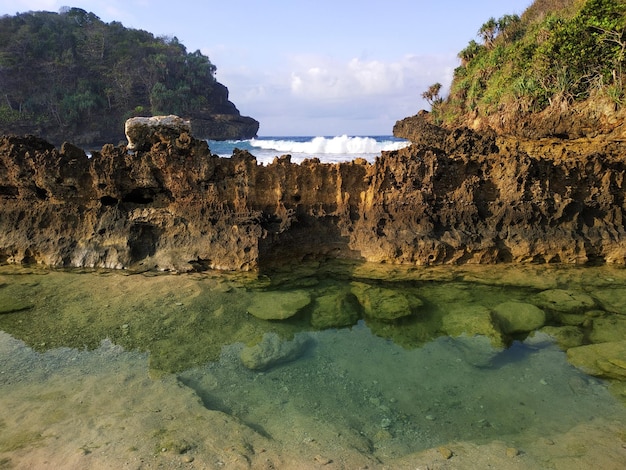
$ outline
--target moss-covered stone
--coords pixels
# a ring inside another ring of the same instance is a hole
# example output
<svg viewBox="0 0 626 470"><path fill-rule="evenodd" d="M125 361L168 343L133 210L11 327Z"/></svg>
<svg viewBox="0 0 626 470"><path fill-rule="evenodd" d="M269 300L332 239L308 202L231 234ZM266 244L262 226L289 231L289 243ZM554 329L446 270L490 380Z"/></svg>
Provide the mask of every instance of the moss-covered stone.
<svg viewBox="0 0 626 470"><path fill-rule="evenodd" d="M557 312L568 313L570 314L583 312L591 309L596 306L595 300L590 296L586 294L572 290L554 289L549 289L537 294L534 299L534 303L541 308Z"/></svg>
<svg viewBox="0 0 626 470"><path fill-rule="evenodd" d="M454 337L460 336L464 334L469 336L482 335L490 338L493 346L497 347L501 347L504 343L501 331L498 322L495 318L491 310L486 307L478 305L473 306L459 307L454 309L444 316L442 322L442 327L445 333Z"/></svg>
<svg viewBox="0 0 626 470"><path fill-rule="evenodd" d="M23 300L11 298L6 296L0 296L0 314L4 314L17 312L27 310L32 308L33 304L29 302Z"/></svg>
<svg viewBox="0 0 626 470"><path fill-rule="evenodd" d="M355 324L360 316L360 310L358 302L354 295L349 290L345 289L338 292L328 294L315 298L315 306L311 316L311 326L321 329L348 326Z"/></svg>
<svg viewBox="0 0 626 470"><path fill-rule="evenodd" d="M295 290L293 291L261 291L256 293L251 304L248 308L248 312L255 317L265 320L281 320L289 318L295 315L311 303L311 296L307 291L301 290Z"/></svg>
<svg viewBox="0 0 626 470"><path fill-rule="evenodd" d="M621 380L626 380L626 340L610 342L588 345L572 348L567 351L568 358L571 363L585 372L591 375L607 378Z"/></svg>
<svg viewBox="0 0 626 470"><path fill-rule="evenodd" d="M520 302L510 301L497 305L493 310L494 314L498 321L502 332L506 334L530 332L542 327L545 324L546 318L544 311L534 305Z"/></svg>
<svg viewBox="0 0 626 470"><path fill-rule="evenodd" d="M598 318L593 319L593 326L589 336L590 341L593 343L599 343L621 341L626 339L626 317L618 315L611 315L610 317Z"/></svg>
<svg viewBox="0 0 626 470"><path fill-rule="evenodd" d="M561 349L566 350L583 345L584 339L584 335L581 329L575 326L563 326L559 327L553 326L544 326L540 331L549 335L554 338Z"/></svg>
<svg viewBox="0 0 626 470"><path fill-rule="evenodd" d="M622 314L626 314L626 288L621 287L617 288L594 290L594 294L605 310L616 313Z"/></svg>
<svg viewBox="0 0 626 470"><path fill-rule="evenodd" d="M351 286L351 291L356 297L363 308L365 315L372 318L385 321L391 321L412 315L414 310L422 306L423 302L416 296L410 295L406 295L397 289L390 289L359 282L353 282Z"/></svg>

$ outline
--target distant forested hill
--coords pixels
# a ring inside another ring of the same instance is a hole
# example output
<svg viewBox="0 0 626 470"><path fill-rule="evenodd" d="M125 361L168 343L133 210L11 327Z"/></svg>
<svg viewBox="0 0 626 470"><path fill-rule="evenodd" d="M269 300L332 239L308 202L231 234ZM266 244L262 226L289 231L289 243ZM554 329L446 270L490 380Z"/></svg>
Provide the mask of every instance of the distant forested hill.
<svg viewBox="0 0 626 470"><path fill-rule="evenodd" d="M449 96L445 99L439 96L441 84L434 84L422 96L432 103L431 116L436 123L452 126L463 125L475 128L491 128L497 131L529 137L557 136L578 137L614 132L624 122L626 98L626 0L535 0L521 16L511 15L488 19L477 31L478 41L473 40L458 54L462 64L456 69Z"/></svg>
<svg viewBox="0 0 626 470"><path fill-rule="evenodd" d="M14 133L39 135L53 142L68 140L81 144L112 142L116 143L123 138L124 121L129 117L168 114L176 114L201 124L195 126L205 138L252 138L258 129L258 121L240 116L239 111L228 99L228 89L215 80L216 66L199 51L189 53L177 38L155 37L150 32L126 28L119 22L104 23L96 15L77 8L64 8L60 13L44 12L30 12L0 18L0 134Z"/></svg>

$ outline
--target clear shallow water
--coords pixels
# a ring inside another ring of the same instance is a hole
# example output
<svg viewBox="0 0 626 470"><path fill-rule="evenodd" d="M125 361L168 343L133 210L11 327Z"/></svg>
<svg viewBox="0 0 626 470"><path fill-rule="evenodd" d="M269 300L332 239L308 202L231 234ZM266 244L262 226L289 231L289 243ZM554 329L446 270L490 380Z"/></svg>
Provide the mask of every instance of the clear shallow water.
<svg viewBox="0 0 626 470"><path fill-rule="evenodd" d="M351 161L357 158L363 158L372 163L383 151L395 150L407 146L408 141L391 136L351 136L344 135L331 137L326 136L274 137L261 137L249 140L227 141L208 141L211 152L222 157L230 157L235 148L248 151L257 157L258 164L270 164L275 157L287 154L292 155L292 162L299 163L308 158L319 158L322 163L334 163Z"/></svg>
<svg viewBox="0 0 626 470"><path fill-rule="evenodd" d="M262 447L282 454L310 449L314 456L341 451L353 460L388 463L420 451L462 440L484 445L498 439L531 455L538 439L564 440L561 436L582 425L598 421L618 424L618 428L608 428L599 439L624 439L626 415L618 387L609 389L609 383L585 374L570 364L564 351L544 332L503 335L483 327L484 335L461 334L458 327L461 318L474 315L471 328L478 328L481 309L493 310L508 300L540 303L537 296L549 289L564 289L596 299L597 304L572 314L621 322L620 301L626 288L626 270L610 268L501 267L430 268L412 269L354 264L331 263L260 275L246 274L131 275L115 272L69 272L4 267L0 275L0 403L0 455L10 459L26 452L32 455L53 449L81 449L80 458L89 458L108 446L118 445L114 454L128 459L165 454L173 447L198 459L210 454L217 469L225 451L207 443L220 439L237 443L244 428L252 434L237 452L251 461ZM388 305L390 291L422 300L409 316L392 322L376 319L355 307L353 292L361 292L364 284L384 295ZM275 335L283 345L306 336L305 346L290 360L263 370L251 370L242 364L242 352ZM311 303L288 321L259 320L248 313L256 305L295 292L310 296ZM184 412L197 417L208 411L237 420L237 429L179 417ZM553 328L578 321L554 307L546 323ZM580 329L589 340L595 331L581 319ZM326 302L346 294L352 303ZM563 452L580 457L570 442Z"/></svg>

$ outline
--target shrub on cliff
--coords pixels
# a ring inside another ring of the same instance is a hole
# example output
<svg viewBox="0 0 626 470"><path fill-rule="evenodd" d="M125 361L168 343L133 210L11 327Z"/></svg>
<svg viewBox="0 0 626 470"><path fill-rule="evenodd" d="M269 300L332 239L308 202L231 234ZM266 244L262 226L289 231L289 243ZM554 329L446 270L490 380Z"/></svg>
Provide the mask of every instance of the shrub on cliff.
<svg viewBox="0 0 626 470"><path fill-rule="evenodd" d="M491 17L476 33L482 40L481 44L473 40L458 54L462 64L456 69L449 97L437 107L434 117L440 122L456 125L478 118L499 115L506 121L506 117L516 113L535 113L552 106L561 108L599 95L609 98L618 106L623 103L626 41L626 0L537 0L521 16L507 15L497 20Z"/></svg>

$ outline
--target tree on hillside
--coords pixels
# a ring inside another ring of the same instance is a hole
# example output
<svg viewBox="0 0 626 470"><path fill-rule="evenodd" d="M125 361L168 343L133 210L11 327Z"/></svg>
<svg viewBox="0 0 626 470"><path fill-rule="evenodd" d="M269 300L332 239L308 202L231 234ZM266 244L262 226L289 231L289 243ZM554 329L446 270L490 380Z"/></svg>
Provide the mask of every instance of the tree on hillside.
<svg viewBox="0 0 626 470"><path fill-rule="evenodd" d="M420 95L433 107L442 102L444 100L440 97L439 92L441 91L442 85L437 82L437 83L430 85L428 89Z"/></svg>
<svg viewBox="0 0 626 470"><path fill-rule="evenodd" d="M516 28L520 23L520 17L517 15L512 15L508 14L503 16L497 21L497 25L498 35L501 35L506 41L511 39Z"/></svg>
<svg viewBox="0 0 626 470"><path fill-rule="evenodd" d="M214 90L222 94L222 89L215 88L215 66L199 50L189 54L177 38L157 38L145 31L128 29L118 22L104 23L94 14L81 9L64 7L59 13L43 12L30 12L0 18L0 125L3 130L37 125L45 134L47 130L56 134L75 134L88 125L121 128L125 119L142 110L151 114L166 113L188 114L201 111L216 101L212 96Z"/></svg>
<svg viewBox="0 0 626 470"><path fill-rule="evenodd" d="M491 48L496 37L498 30L498 23L494 17L490 17L488 21L483 24L478 31L478 35L482 38L484 43L487 48Z"/></svg>
<svg viewBox="0 0 626 470"><path fill-rule="evenodd" d="M466 48L461 51L458 55L462 62L462 66L466 65L474 59L480 52L484 47L476 42L475 40L471 40Z"/></svg>

